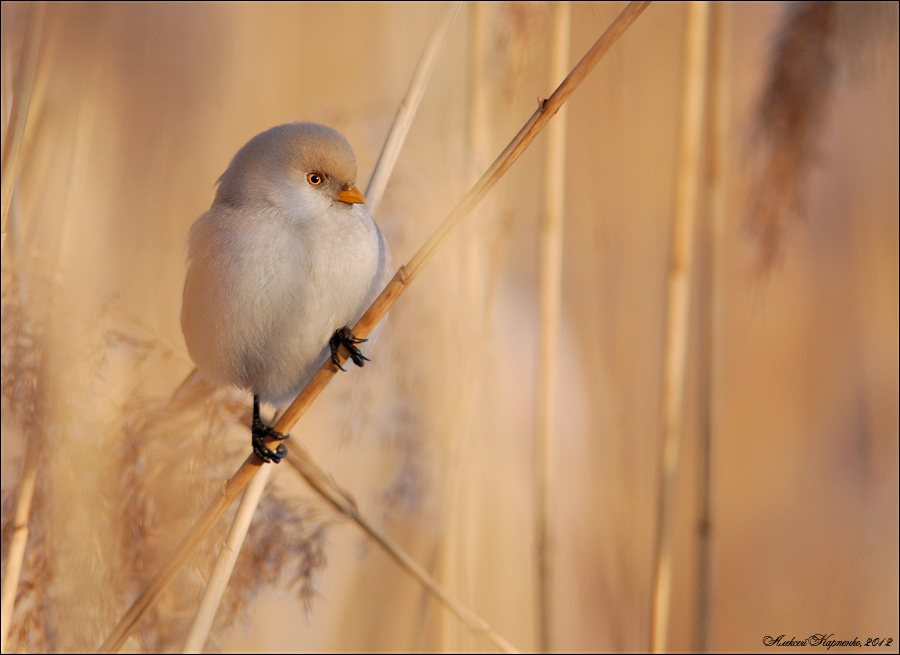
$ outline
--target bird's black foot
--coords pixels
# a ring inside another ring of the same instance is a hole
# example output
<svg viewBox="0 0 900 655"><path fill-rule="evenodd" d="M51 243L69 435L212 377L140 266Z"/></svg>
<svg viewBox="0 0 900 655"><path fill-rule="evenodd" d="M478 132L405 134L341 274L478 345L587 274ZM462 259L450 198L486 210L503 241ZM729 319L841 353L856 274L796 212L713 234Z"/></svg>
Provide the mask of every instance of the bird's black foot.
<svg viewBox="0 0 900 655"><path fill-rule="evenodd" d="M280 443L274 451L266 446L266 439L274 439L280 441L288 439L291 435L284 435L271 427L263 423L260 417L259 404L259 396L254 395L254 399L253 420L251 426L251 431L252 435L251 440L253 451L263 462L271 462L278 463L286 456L287 452L284 444Z"/></svg>
<svg viewBox="0 0 900 655"><path fill-rule="evenodd" d="M365 361L371 361L361 353L356 344L367 342L367 339L358 339L352 335L351 329L347 326L336 330L329 343L331 351L331 359L334 364L343 371L347 370L340 365L340 360L338 354L338 349L342 344L347 349L354 364L360 367L364 366Z"/></svg>

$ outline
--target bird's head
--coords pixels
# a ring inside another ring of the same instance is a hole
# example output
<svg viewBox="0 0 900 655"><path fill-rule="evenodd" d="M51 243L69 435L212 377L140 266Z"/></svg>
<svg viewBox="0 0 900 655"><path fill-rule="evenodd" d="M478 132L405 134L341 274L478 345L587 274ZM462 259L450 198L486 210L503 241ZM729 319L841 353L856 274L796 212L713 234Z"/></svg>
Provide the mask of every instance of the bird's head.
<svg viewBox="0 0 900 655"><path fill-rule="evenodd" d="M254 137L236 154L225 173L221 176L215 202L236 205L256 204L272 206L303 219L323 215L337 207L349 209L352 205L366 203L363 195L355 186L357 161L347 140L335 129L312 123L292 123L274 127Z"/></svg>

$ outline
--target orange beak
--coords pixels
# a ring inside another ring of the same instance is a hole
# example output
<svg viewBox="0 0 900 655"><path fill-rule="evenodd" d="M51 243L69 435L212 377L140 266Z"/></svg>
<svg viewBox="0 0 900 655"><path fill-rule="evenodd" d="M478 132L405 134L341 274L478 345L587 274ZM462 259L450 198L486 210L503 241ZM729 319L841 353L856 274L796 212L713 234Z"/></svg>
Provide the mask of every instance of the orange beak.
<svg viewBox="0 0 900 655"><path fill-rule="evenodd" d="M342 190L341 192L337 194L336 199L342 202L350 204L365 204L366 202L365 198L361 192L355 187L351 186L350 188Z"/></svg>

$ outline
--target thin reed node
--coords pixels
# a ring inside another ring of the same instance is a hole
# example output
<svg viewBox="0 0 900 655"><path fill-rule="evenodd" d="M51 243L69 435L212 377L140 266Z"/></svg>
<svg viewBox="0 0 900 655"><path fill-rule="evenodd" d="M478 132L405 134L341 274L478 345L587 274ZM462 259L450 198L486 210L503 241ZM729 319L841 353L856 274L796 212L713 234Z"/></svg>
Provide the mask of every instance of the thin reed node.
<svg viewBox="0 0 900 655"><path fill-rule="evenodd" d="M353 334L359 338L366 337L420 272L460 221L468 214L514 163L611 47L625 32L650 3L645 1L629 3L549 98L541 102L538 108L507 147L407 264L401 267L383 291L353 328ZM118 652L136 623L157 598L216 522L259 470L263 462L253 453L245 461L230 480L223 485L221 494L213 501L178 547L170 560L156 575L135 601L100 647L99 652ZM297 422L339 369L329 358L275 424L273 429L285 435L290 432ZM350 355L343 346L338 351L339 361L342 365ZM287 442L289 456L299 448L295 443Z"/></svg>
<svg viewBox="0 0 900 655"><path fill-rule="evenodd" d="M548 132L544 180L544 207L540 239L539 302L539 348L537 404L537 467L535 551L537 560L538 646L540 653L550 652L552 647L553 517L553 473L554 469L557 368L561 306L566 143L566 108L563 107ZM568 67L570 37L571 9L568 1L554 3L551 73L552 84L564 75Z"/></svg>
<svg viewBox="0 0 900 655"><path fill-rule="evenodd" d="M663 428L654 567L654 580L650 632L650 649L656 653L667 652L674 564L673 543L675 491L683 426L685 387L695 230L699 202L707 78L710 2L704 1L688 3L680 151L679 155L671 256L668 284L666 333L663 387Z"/></svg>

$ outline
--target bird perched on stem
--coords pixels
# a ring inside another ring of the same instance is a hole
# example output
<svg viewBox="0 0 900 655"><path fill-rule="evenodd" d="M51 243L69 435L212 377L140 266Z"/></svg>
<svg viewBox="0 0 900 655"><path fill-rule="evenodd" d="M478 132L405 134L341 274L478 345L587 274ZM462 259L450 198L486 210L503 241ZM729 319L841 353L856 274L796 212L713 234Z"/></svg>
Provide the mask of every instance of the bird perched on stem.
<svg viewBox="0 0 900 655"><path fill-rule="evenodd" d="M311 123L294 123L277 126L254 137L239 150L220 179L213 206L196 220L188 236L189 264L185 283L181 321L188 352L201 374L215 385L233 385L253 392L252 449L265 462L278 462L286 455L282 443L274 451L265 446L265 438L286 439L259 419L260 400L278 406L294 398L329 356L338 365L337 349L343 344L355 364L362 367L377 332L363 348L348 327L356 322L385 286L394 270L390 250L382 234L366 208L364 197L356 187L356 161L348 141L334 129Z"/></svg>

